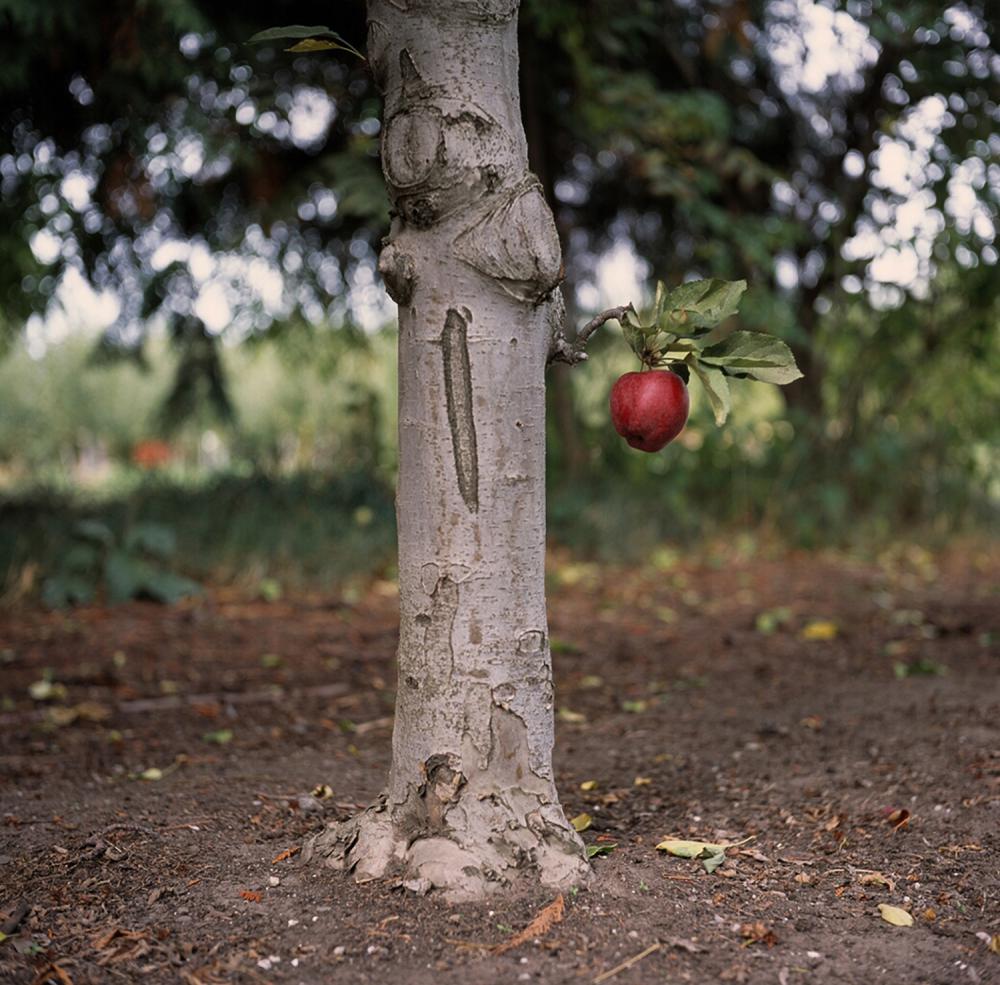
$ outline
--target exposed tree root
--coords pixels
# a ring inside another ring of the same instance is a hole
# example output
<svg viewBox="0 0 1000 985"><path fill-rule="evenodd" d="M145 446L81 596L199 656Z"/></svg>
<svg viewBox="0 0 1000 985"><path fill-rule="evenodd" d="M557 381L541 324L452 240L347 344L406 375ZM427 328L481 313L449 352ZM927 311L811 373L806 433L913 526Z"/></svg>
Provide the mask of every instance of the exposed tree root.
<svg viewBox="0 0 1000 985"><path fill-rule="evenodd" d="M358 815L331 825L307 844L303 860L321 858L328 867L353 872L358 882L392 877L414 892L423 893L439 888L450 901L473 901L529 880L560 891L587 882L591 874L579 836L565 821L559 804L546 804L534 794L518 788L478 798L462 780L437 776L402 804L391 807L384 796Z"/></svg>

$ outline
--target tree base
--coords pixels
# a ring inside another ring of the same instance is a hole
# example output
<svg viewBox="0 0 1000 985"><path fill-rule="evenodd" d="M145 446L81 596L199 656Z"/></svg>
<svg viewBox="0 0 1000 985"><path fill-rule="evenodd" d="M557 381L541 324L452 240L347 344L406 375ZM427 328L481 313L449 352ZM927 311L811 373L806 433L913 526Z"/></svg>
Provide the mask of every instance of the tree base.
<svg viewBox="0 0 1000 985"><path fill-rule="evenodd" d="M399 880L406 889L422 894L437 888L451 902L475 901L530 881L557 890L585 884L592 875L581 839L565 819L558 802L545 802L520 788L479 800L467 796L448 801L447 822L442 814L436 825L433 811L428 809L425 787L393 810L384 795L371 806L348 820L333 823L306 844L303 861L320 859L328 867L352 872L359 883L387 877Z"/></svg>

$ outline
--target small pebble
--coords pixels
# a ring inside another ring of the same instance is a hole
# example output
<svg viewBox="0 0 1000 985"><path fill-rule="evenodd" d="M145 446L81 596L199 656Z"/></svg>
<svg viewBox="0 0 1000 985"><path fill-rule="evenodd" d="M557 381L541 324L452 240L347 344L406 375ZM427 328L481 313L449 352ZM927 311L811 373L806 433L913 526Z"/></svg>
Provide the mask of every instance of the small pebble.
<svg viewBox="0 0 1000 985"><path fill-rule="evenodd" d="M333 955L336 957L341 957L345 955L346 951L346 947L342 945L337 945L333 950Z"/></svg>
<svg viewBox="0 0 1000 985"><path fill-rule="evenodd" d="M268 879L268 886L275 887L280 885L280 878L272 875Z"/></svg>

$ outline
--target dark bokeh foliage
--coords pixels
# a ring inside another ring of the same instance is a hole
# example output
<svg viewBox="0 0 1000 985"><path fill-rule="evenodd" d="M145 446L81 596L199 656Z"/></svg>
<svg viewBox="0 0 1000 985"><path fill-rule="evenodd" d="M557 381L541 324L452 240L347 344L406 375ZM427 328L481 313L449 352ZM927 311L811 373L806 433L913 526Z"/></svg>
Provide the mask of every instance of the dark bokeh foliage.
<svg viewBox="0 0 1000 985"><path fill-rule="evenodd" d="M634 368L610 331L596 338L590 365L550 373L550 527L557 538L599 555L641 551L655 537L683 539L754 525L806 545L959 530L989 523L998 499L1000 360L995 217L1000 206L1000 65L997 4L846 0L636 0L522 0L522 107L532 163L555 210L566 257L566 293L574 321L599 304L642 299L598 296L599 267L607 249L627 244L649 279L745 278L750 286L739 315L744 327L775 332L792 344L806 376L781 399L748 387L726 432L715 432L698 403L686 437L658 457L625 449L608 425L603 401L615 373ZM0 0L0 343L20 346L30 316L60 314L86 283L118 305L83 373L95 379L131 358L160 395L159 411L111 427L112 413L89 413L71 437L39 439L28 400L1 401L0 475L22 487L93 449L124 465L142 437L170 440L176 458L193 466L201 432L210 426L229 463L215 478L174 472L105 494L98 510L119 537L136 517L178 526L180 568L194 576L238 570L240 554L311 572L325 571L315 510L346 516L324 493L349 474L381 504L393 471L388 349L372 357L371 311L381 312L373 257L390 218L378 166L379 98L363 61L343 53L304 55L244 43L255 31L281 23L327 23L363 50L365 5L213 0ZM308 416L305 387L297 400L247 392L226 350L277 350L286 377L320 371L341 390L339 410ZM35 513L20 499L3 514L26 525L21 548L6 542L4 560L55 555L93 504L60 494ZM358 535L389 544L392 523L378 510ZM235 488L254 505L245 538L230 496ZM219 286L214 318L201 303L208 283ZM4 433L22 429L22 450Z"/></svg>

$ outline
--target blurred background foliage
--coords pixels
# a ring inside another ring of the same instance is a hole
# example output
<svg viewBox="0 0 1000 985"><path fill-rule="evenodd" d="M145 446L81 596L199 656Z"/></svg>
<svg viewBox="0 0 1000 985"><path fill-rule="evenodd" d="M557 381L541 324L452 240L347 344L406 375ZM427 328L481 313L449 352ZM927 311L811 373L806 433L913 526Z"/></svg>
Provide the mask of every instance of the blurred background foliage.
<svg viewBox="0 0 1000 985"><path fill-rule="evenodd" d="M609 329L594 340L588 365L549 373L550 535L581 553L608 559L639 557L656 541L685 542L749 530L796 545L876 545L897 537L940 540L991 525L1000 499L1000 311L995 222L1000 201L1000 10L991 2L751 0L521 0L522 106L532 163L555 210L566 255L566 296L574 322L608 305L647 300L649 281L715 276L749 280L741 322L785 337L807 376L784 392L756 383L740 388L730 425L717 431L699 398L684 436L659 456L636 454L616 437L606 417L607 390L632 357ZM395 357L393 311L379 287L374 261L389 215L378 166L379 99L362 61L341 55L294 55L244 39L276 23L326 23L363 49L364 4L211 0L0 0L0 581L13 596L38 589L80 538L79 521L100 518L116 545L153 522L170 529L177 569L197 579L320 586L392 567Z"/></svg>

